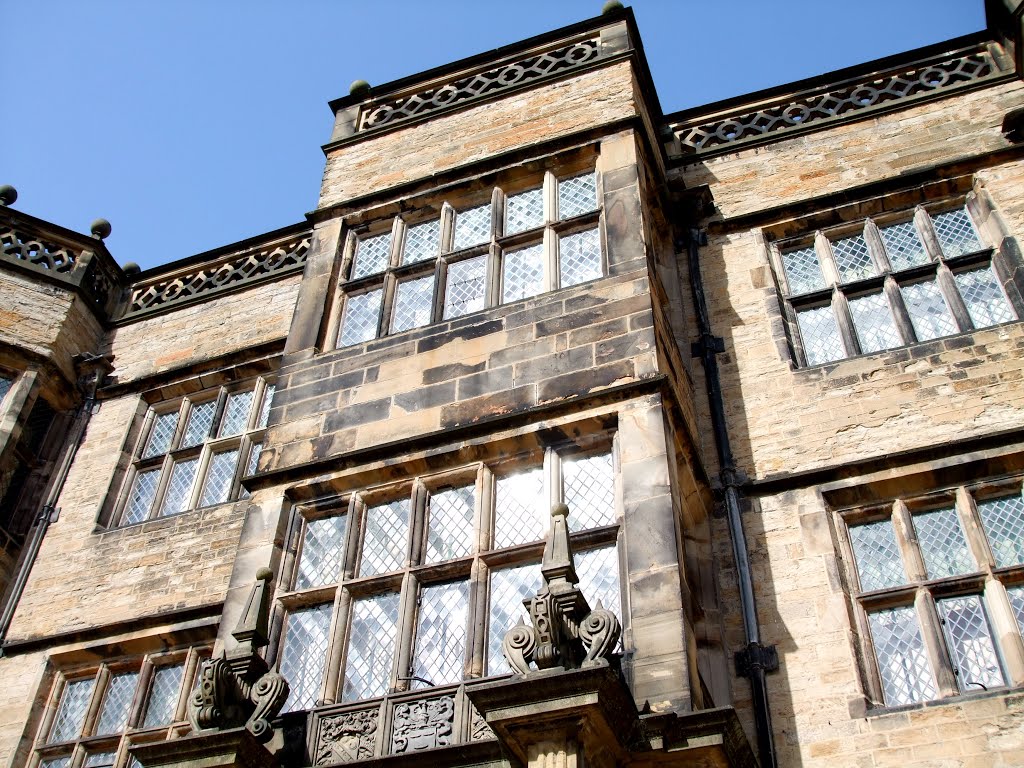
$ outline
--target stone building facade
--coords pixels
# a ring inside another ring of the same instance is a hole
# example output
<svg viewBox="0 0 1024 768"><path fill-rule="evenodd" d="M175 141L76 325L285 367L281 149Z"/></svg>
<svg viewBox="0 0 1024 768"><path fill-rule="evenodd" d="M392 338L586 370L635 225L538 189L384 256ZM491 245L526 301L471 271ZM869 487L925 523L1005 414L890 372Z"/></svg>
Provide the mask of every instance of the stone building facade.
<svg viewBox="0 0 1024 768"><path fill-rule="evenodd" d="M674 765L1018 765L1024 752L1024 261L1018 239L1024 235L1024 88L1019 75L1020 7L991 2L987 32L680 113L662 113L630 10L612 7L602 16L482 55L337 99L318 208L296 225L144 272L116 265L99 222L89 237L20 212L11 189L0 190L0 453L3 603L0 618L0 761L14 768L122 768L131 765ZM614 613L623 631L610 661L569 662L581 628L565 625L555 667L513 675L501 646L532 595L545 593L560 545L586 602ZM276 670L289 686L270 727L203 729L188 700L203 695L222 655L253 703ZM567 504L568 533L550 512Z"/></svg>

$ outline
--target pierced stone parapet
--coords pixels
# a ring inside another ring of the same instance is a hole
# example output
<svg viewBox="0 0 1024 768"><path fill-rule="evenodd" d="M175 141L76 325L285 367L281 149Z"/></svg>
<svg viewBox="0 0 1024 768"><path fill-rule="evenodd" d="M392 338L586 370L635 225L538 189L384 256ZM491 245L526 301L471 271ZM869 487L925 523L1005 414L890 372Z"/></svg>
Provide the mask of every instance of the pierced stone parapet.
<svg viewBox="0 0 1024 768"><path fill-rule="evenodd" d="M310 231L292 233L240 250L231 251L213 259L168 273L163 273L146 280L132 283L129 302L122 319L130 319L198 301L204 301L214 296L243 288L298 272L304 268L310 245Z"/></svg>
<svg viewBox="0 0 1024 768"><path fill-rule="evenodd" d="M70 231L0 205L0 264L82 293L100 317L106 319L116 312L123 279L122 272L99 239Z"/></svg>
<svg viewBox="0 0 1024 768"><path fill-rule="evenodd" d="M667 148L669 156L683 159L735 151L744 146L782 138L786 135L846 120L859 119L869 114L939 97L1009 75L986 45L980 44L857 77L813 87L806 90L730 107L710 114L705 113L667 125L673 137Z"/></svg>

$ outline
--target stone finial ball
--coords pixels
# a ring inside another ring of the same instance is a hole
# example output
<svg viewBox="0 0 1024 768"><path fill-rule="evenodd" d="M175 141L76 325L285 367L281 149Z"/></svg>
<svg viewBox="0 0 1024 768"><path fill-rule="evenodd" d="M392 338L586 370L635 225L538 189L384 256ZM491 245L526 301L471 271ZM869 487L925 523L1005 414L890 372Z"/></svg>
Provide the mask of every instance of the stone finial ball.
<svg viewBox="0 0 1024 768"><path fill-rule="evenodd" d="M0 204L7 205L11 205L17 200L18 194L16 189L11 185L4 185L0 186Z"/></svg>
<svg viewBox="0 0 1024 768"><path fill-rule="evenodd" d="M122 270L125 274L129 276L133 276L138 274L142 271L140 266L136 262L130 261L132 262L127 262L123 265Z"/></svg>
<svg viewBox="0 0 1024 768"><path fill-rule="evenodd" d="M552 516L563 515L568 517L569 513L569 509L567 505L563 503L559 503L552 506L551 512Z"/></svg>
<svg viewBox="0 0 1024 768"><path fill-rule="evenodd" d="M262 581L270 581L273 577L274 573L270 568L266 567L262 567L257 570L256 575L256 579Z"/></svg>
<svg viewBox="0 0 1024 768"><path fill-rule="evenodd" d="M111 225L107 220L100 218L93 221L91 225L91 232L93 236L101 240L102 240L109 236L112 230Z"/></svg>
<svg viewBox="0 0 1024 768"><path fill-rule="evenodd" d="M623 3L619 0L607 0L602 7L602 14L609 14L624 8Z"/></svg>
<svg viewBox="0 0 1024 768"><path fill-rule="evenodd" d="M366 80L358 79L351 83L349 91L351 96L359 98L365 97L370 92L370 85Z"/></svg>

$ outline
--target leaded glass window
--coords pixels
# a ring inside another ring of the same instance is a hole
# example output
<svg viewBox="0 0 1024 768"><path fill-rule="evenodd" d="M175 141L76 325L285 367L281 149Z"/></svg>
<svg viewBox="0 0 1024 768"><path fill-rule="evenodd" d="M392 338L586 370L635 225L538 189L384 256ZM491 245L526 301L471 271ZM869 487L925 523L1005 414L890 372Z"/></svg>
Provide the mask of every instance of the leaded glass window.
<svg viewBox="0 0 1024 768"><path fill-rule="evenodd" d="M1019 643L1018 634L1024 631L1024 509L1020 478L999 480L993 489L989 482L893 502L887 517L879 519L886 508L846 511L848 539L859 583L856 599L871 635L864 638L868 657L873 658L872 695L884 706L902 706L951 694L950 682L941 691L937 681L942 670L945 680L955 679L955 693L967 693L1006 686L1000 643ZM1005 584L992 584L993 576Z"/></svg>
<svg viewBox="0 0 1024 768"><path fill-rule="evenodd" d="M175 726L171 735L180 734L184 725L185 700L194 682L194 676L203 658L209 655L209 646L157 652L146 656L111 659L84 673L78 670L73 678L65 679L60 672L49 698L54 713L51 722L42 726L35 739L37 749L41 750L39 765L70 766L74 756L84 753L84 758L75 758L77 764L93 768L109 768L126 741L145 730L144 740L169 737L168 726Z"/></svg>
<svg viewBox="0 0 1024 768"><path fill-rule="evenodd" d="M477 203L443 204L441 218L406 222L403 216L394 219L392 232L372 235L350 233L345 251L337 301L338 310L327 333L341 347L363 343L383 334L398 334L439 320L450 320L500 304L526 299L552 290L574 286L604 277L606 266L601 242L598 179L595 171L560 177L548 173L525 188L493 189Z"/></svg>
<svg viewBox="0 0 1024 768"><path fill-rule="evenodd" d="M381 487L299 507L288 540L294 563L278 594L286 616L277 656L280 669L294 686L289 709L312 708L320 698L348 701L386 696L508 671L500 650L501 640L522 613L521 599L540 586L540 558L553 504L568 503L580 586L592 607L600 603L621 616L618 552L617 482L614 457L607 438L602 442L535 450L528 458L500 459L496 465L480 464L407 480L393 488ZM329 669L328 646L333 644L337 668Z"/></svg>
<svg viewBox="0 0 1024 768"><path fill-rule="evenodd" d="M135 524L153 518L179 514L191 509L227 502L243 496L242 477L255 472L264 430L267 424L274 387L263 379L254 379L154 406L147 415L136 459L127 475L117 521L121 525Z"/></svg>
<svg viewBox="0 0 1024 768"><path fill-rule="evenodd" d="M922 207L902 220L867 220L852 232L846 229L836 234L827 231L776 246L776 264L786 295L787 313L799 361L810 367L861 354L868 354L1008 322L1018 319L1009 291L1017 291L1005 275L1000 279L990 248L984 246L967 208L928 212Z"/></svg>

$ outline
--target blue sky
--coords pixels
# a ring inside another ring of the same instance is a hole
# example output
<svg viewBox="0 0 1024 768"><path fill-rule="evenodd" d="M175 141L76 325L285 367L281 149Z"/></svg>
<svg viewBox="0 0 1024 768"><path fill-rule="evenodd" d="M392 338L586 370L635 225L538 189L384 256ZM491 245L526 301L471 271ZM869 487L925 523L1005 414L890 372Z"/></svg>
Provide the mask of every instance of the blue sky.
<svg viewBox="0 0 1024 768"><path fill-rule="evenodd" d="M85 233L96 216L110 219L114 231L106 243L119 262L136 261L145 269L299 221L316 205L324 159L319 146L328 139L332 122L326 101L347 94L350 81L360 78L379 84L597 15L603 0L386 0L198 1L180 2L0 0L0 22L4 29L4 116L0 123L0 183L14 184L20 193L15 208ZM626 0L635 12L663 109L670 112L821 73L983 29L983 0L718 0Z"/></svg>

